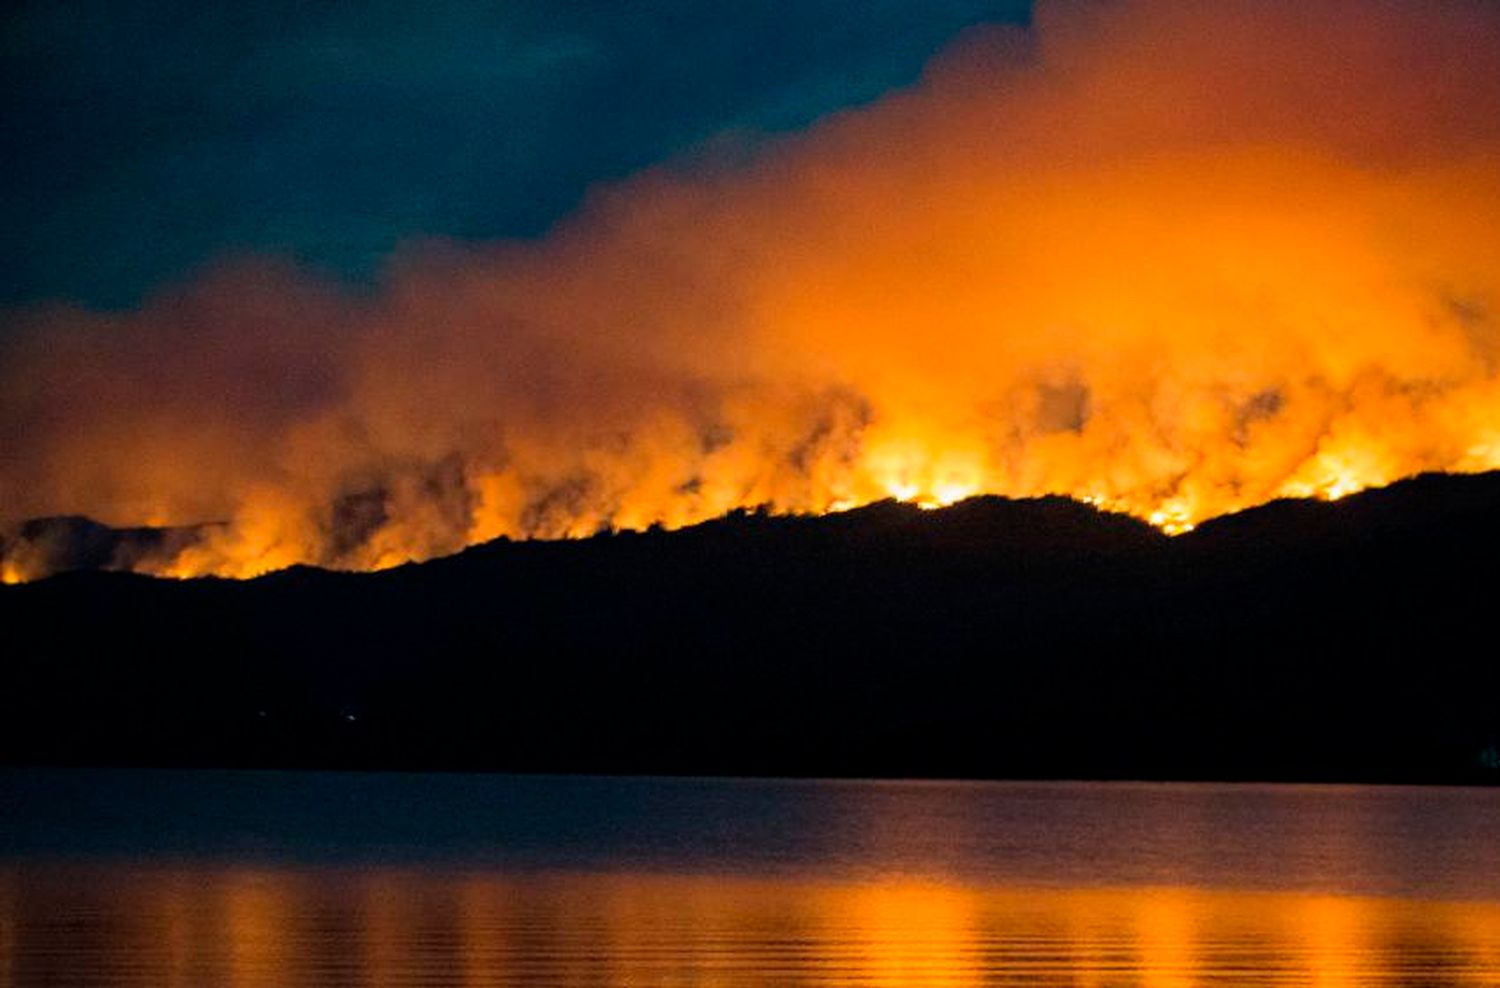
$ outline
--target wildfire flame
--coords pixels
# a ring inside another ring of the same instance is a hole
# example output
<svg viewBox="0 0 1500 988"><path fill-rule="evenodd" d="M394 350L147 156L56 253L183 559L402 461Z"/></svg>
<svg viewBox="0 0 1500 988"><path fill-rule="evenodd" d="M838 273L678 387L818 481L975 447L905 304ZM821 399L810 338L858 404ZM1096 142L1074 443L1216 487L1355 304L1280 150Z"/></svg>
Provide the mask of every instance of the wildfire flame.
<svg viewBox="0 0 1500 988"><path fill-rule="evenodd" d="M572 537L610 527L683 526L744 506L822 513L890 497L932 508L975 494L1067 494L1180 533L1207 518L1283 496L1336 498L1420 472L1500 469L1500 17L1493 4L1280 0L1129 0L1110 4L1040 3L1030 28L975 31L938 59L915 87L766 143L744 163L693 155L594 192L578 212L537 242L410 244L393 260L378 292L362 297L264 260L228 262L123 314L53 305L10 314L0 350L0 521L74 512L115 524L223 522L194 545L135 565L164 574L249 576L296 563L377 569L497 537Z"/></svg>

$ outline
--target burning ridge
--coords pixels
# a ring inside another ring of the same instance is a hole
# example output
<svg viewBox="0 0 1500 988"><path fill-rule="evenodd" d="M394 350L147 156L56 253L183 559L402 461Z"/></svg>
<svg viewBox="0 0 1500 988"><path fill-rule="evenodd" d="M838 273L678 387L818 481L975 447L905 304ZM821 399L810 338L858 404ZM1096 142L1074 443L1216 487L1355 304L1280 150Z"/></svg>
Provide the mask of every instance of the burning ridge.
<svg viewBox="0 0 1500 988"><path fill-rule="evenodd" d="M1129 515L1107 511L1089 503L1057 496L1022 499L978 495L943 507L889 500L826 515L775 515L763 509L736 511L667 535L685 545L700 537L754 540L774 531L776 538L804 539L801 552L880 539L911 540L958 555L1004 551L1040 556L1155 551L1172 542L1193 549L1253 544L1263 552L1279 546L1291 554L1343 530L1359 530L1366 539L1418 526L1435 514L1500 509L1500 471L1470 476L1425 475L1356 494L1335 505L1331 499L1284 499L1216 518L1171 540L1157 527ZM210 540L222 526L114 529L83 517L34 518L0 537L0 567L14 584L67 572L100 571L150 572L171 570L173 558ZM600 530L593 538L625 537L640 534L633 531Z"/></svg>

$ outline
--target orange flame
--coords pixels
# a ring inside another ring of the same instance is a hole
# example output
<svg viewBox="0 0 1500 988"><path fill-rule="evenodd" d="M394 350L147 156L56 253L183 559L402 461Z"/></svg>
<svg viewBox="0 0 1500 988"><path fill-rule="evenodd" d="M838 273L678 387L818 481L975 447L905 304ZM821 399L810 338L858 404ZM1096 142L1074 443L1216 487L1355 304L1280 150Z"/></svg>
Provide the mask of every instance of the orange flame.
<svg viewBox="0 0 1500 988"><path fill-rule="evenodd" d="M918 86L766 144L746 165L685 159L599 191L542 241L473 247L409 244L373 298L357 298L267 262L234 262L123 315L44 307L15 315L0 352L0 482L4 519L79 512L116 524L226 520L195 547L140 565L167 574L248 576L298 562L371 569L448 552L491 537L575 537L608 527L682 526L743 506L821 513L891 496L931 508L974 494L1065 494L1142 517L1170 532L1280 496L1335 498L1419 472L1500 469L1500 14L1483 2L1410 5L1339 0L1127 0L1110 4L1041 3L1030 29L976 31L936 61Z"/></svg>

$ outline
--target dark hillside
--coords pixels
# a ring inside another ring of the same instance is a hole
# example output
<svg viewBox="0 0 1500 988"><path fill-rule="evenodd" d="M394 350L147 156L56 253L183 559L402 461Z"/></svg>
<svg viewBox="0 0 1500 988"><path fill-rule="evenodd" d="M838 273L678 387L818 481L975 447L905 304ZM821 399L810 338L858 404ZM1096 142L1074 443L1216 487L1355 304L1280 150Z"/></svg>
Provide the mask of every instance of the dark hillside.
<svg viewBox="0 0 1500 988"><path fill-rule="evenodd" d="M372 575L296 569L250 581L165 581L118 573L76 572L0 591L0 615L9 645L0 688L0 751L9 762L289 765L707 773L1482 781L1494 778L1500 729L1500 662L1491 641L1500 593L1500 475L1425 477L1333 502L1276 502L1168 539L1142 523L1058 498L1018 501L984 497L931 513L891 502L817 519L741 513L684 531L605 535L577 542L494 542L449 558Z"/></svg>

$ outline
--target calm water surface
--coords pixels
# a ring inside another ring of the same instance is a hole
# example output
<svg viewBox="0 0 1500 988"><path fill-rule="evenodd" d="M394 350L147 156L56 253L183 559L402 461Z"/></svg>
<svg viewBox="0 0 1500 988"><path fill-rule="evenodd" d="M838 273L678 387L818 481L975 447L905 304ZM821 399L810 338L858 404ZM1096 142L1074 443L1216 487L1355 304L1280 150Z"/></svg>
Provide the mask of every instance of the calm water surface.
<svg viewBox="0 0 1500 988"><path fill-rule="evenodd" d="M1500 790L1168 785L762 782L266 773L0 772L0 986L592 985L596 986L1365 985L1500 985Z"/></svg>

